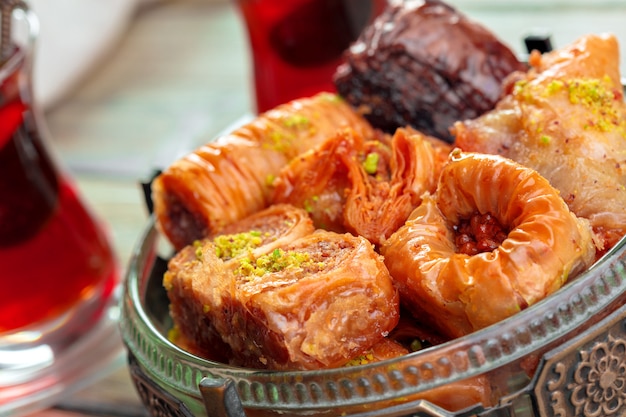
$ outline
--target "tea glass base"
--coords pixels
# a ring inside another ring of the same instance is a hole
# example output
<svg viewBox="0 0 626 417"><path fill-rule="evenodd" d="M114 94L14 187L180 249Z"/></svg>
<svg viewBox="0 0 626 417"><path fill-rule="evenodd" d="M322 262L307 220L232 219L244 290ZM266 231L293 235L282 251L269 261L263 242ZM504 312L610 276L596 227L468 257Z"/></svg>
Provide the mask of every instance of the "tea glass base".
<svg viewBox="0 0 626 417"><path fill-rule="evenodd" d="M107 375L125 364L124 348L118 331L119 301L117 289L115 295L99 305L91 306L97 309L94 320L85 320L85 316L72 311L45 327L47 332L27 330L8 336L0 336L0 416L18 416L32 413L52 405L61 399ZM71 335L67 334L67 328L73 329Z"/></svg>

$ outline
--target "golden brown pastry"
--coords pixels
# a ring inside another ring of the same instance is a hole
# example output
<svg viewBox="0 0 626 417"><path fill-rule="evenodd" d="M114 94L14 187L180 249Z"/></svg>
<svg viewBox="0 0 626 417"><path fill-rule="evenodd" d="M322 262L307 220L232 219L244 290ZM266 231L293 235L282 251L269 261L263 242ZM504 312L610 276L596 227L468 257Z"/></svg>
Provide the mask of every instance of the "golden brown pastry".
<svg viewBox="0 0 626 417"><path fill-rule="evenodd" d="M348 232L365 237L377 246L403 224L411 212L421 201L422 194L427 191L434 191L439 173L451 149L449 144L410 129L398 129L393 137L383 136L368 139L349 129L343 129L318 147L296 158L282 170L274 183L274 190L271 198L273 202L289 203L307 209L314 220L316 227L341 232Z"/></svg>
<svg viewBox="0 0 626 417"><path fill-rule="evenodd" d="M373 136L373 128L338 96L327 93L321 93L313 97L295 100L264 113L249 123L177 160L155 179L151 188L157 225L177 250L196 240L217 232L223 227L268 206L269 187L273 178L292 158L322 142L339 128L350 127L364 136Z"/></svg>
<svg viewBox="0 0 626 417"><path fill-rule="evenodd" d="M436 192L427 196L405 224L384 243L381 250L404 304L418 319L432 324L443 334L452 338L464 335L498 322L539 301L559 288L569 279L590 266L594 262L595 251L588 222L572 214L557 191L537 172L500 156L455 152L449 163L443 168Z"/></svg>
<svg viewBox="0 0 626 417"><path fill-rule="evenodd" d="M163 282L170 300L170 314L174 322L174 330L170 335L171 340L188 351L206 358L228 363L233 352L223 340L212 323L216 320L222 319L217 310L205 311L207 304L200 303L195 291L223 291L231 283L224 280L223 276L228 266L236 265L243 258L257 258L266 254L299 238L313 233L315 229L309 216L304 210L287 205L275 205L251 215L224 228L223 233L210 236L185 247L170 260ZM202 257L202 246L211 244L215 252L208 257Z"/></svg>
<svg viewBox="0 0 626 417"><path fill-rule="evenodd" d="M421 202L422 196L425 192L434 190L438 177L451 149L447 143L412 130L398 129L393 136L391 143L391 157L387 161L381 160L377 169L370 173L367 168L369 153L363 163L350 165L352 187L348 193L344 209L344 222L348 231L365 237L378 246L404 223L410 214Z"/></svg>
<svg viewBox="0 0 626 417"><path fill-rule="evenodd" d="M207 356L214 357L212 351L217 345L232 364L255 368L280 369L314 369L342 366L351 359L369 349L389 334L399 320L399 298L382 258L364 238L318 230L277 246L253 245L258 250L255 255L251 250L221 259L220 245L228 246L224 237L239 240L242 234L220 236L186 248L171 260L164 281L171 303L172 316L177 329L196 349L207 350ZM258 235L256 229L249 232L254 236Z"/></svg>
<svg viewBox="0 0 626 417"><path fill-rule="evenodd" d="M457 122L452 130L456 137L456 145L465 150L503 155L538 171L557 188L575 215L588 219L593 227L599 256L613 246L626 232L626 106L620 81L617 39L611 35L586 35L565 48L542 55L534 52L530 58L531 70L526 74L518 74L507 96L502 99L494 110L476 119Z"/></svg>
<svg viewBox="0 0 626 417"><path fill-rule="evenodd" d="M350 129L341 129L331 136L316 148L308 151L293 159L288 165L283 168L272 184L272 192L270 200L273 204L287 203L306 209L313 221L316 228L342 233L346 232L343 216L347 190L351 189L351 180L348 166L350 157L356 153L356 149L363 152L367 143L377 142L379 146L377 150L379 155L384 154L387 159L390 153L389 141L386 136L380 137L380 142L374 140L370 141Z"/></svg>

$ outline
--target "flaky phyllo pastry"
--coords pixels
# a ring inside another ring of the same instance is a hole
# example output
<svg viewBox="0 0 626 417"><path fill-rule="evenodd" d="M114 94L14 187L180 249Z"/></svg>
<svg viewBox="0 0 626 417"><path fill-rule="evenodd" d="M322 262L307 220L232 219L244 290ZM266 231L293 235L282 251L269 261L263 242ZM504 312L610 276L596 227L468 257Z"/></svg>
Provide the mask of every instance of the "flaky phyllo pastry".
<svg viewBox="0 0 626 417"><path fill-rule="evenodd" d="M434 191L439 173L451 149L450 145L440 140L426 136L412 129L398 129L393 136L363 137L352 129L342 129L315 148L296 158L281 171L275 182L271 202L289 203L307 208L317 227L340 232L348 232L365 237L375 245L379 245L404 223L414 208L418 206L424 193L428 191Z"/></svg>
<svg viewBox="0 0 626 417"><path fill-rule="evenodd" d="M441 332L450 337L459 337L500 321L541 300L561 287L569 278L585 270L593 263L595 252L588 223L572 214L556 189L535 171L500 156L454 152L449 163L443 168L435 193L426 196L419 208L414 211L408 221L385 242L381 251L405 304L416 316L434 323Z"/></svg>
<svg viewBox="0 0 626 417"><path fill-rule="evenodd" d="M340 98L331 94L321 93L317 96L292 101L269 111L230 133L202 146L171 164L153 183L152 188L155 215L160 229L177 249L216 231L227 225L267 207L271 183L282 167L299 154L315 146L342 127L349 127L367 137L373 136L373 128Z"/></svg>
<svg viewBox="0 0 626 417"><path fill-rule="evenodd" d="M214 356L216 345L226 350L230 363L256 368L287 369L312 369L341 366L358 356L365 355L396 326L399 315L399 299L383 260L365 238L313 229L305 210L279 204L241 221L231 234L219 235L187 247L171 260L164 281L172 302L172 316L182 338L190 340L199 352Z"/></svg>
<svg viewBox="0 0 626 417"><path fill-rule="evenodd" d="M587 35L567 47L544 55L532 54L530 58L531 71L512 77L509 92L498 104L495 109L476 119L457 122L453 128L456 138L456 144L464 150L502 155L538 171L556 188L574 213L589 220L593 228L599 256L611 248L626 232L626 106L619 74L618 43L613 35Z"/></svg>

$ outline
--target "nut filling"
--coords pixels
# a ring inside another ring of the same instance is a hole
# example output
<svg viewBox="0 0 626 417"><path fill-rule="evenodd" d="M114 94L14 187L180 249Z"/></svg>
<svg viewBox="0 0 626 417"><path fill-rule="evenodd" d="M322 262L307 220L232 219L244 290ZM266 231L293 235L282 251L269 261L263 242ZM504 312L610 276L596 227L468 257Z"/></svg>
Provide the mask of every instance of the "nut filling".
<svg viewBox="0 0 626 417"><path fill-rule="evenodd" d="M484 252L490 252L496 249L508 237L508 230L505 229L496 218L489 213L483 214L477 213L470 218L461 220L461 222L453 228L456 234L455 241L457 252L471 256Z"/></svg>

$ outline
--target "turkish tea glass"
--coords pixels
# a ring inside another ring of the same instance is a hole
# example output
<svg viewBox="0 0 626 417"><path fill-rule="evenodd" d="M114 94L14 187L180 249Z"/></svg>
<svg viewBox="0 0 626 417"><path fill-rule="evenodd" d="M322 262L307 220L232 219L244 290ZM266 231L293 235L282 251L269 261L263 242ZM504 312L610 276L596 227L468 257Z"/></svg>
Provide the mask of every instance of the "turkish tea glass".
<svg viewBox="0 0 626 417"><path fill-rule="evenodd" d="M38 26L37 20L26 4L19 1L0 1L2 8L2 55L0 61L0 284L0 415L31 411L76 387L84 378L91 377L101 370L119 353L115 311L120 272L105 229L84 204L71 177L59 167L49 148L44 123L33 100L31 85L32 54ZM25 39L19 40L19 26L26 29Z"/></svg>
<svg viewBox="0 0 626 417"><path fill-rule="evenodd" d="M245 24L247 30L253 65L256 106L257 112L263 112L293 99L309 96L322 91L335 91L332 77L337 67L342 61L342 54L374 18L384 10L388 0L237 0L236 4Z"/></svg>

